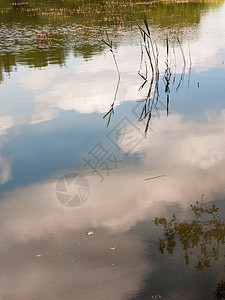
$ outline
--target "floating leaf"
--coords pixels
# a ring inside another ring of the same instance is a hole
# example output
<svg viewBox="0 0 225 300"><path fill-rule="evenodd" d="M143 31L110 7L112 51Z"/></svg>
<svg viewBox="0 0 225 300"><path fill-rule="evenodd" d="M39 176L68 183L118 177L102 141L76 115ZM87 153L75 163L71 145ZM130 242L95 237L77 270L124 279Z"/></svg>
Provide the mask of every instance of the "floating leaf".
<svg viewBox="0 0 225 300"><path fill-rule="evenodd" d="M41 254L37 254L36 257L41 257Z"/></svg>
<svg viewBox="0 0 225 300"><path fill-rule="evenodd" d="M116 250L117 248L117 246L114 246L110 247L110 250Z"/></svg>
<svg viewBox="0 0 225 300"><path fill-rule="evenodd" d="M93 231L89 231L85 234L89 236L90 236L94 234L94 232Z"/></svg>

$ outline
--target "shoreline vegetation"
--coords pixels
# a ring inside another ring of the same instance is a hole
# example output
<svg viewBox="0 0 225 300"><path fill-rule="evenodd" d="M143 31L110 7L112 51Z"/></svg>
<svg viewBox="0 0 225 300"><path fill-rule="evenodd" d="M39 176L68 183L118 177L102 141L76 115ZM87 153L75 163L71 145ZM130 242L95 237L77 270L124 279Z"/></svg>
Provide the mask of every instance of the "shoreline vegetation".
<svg viewBox="0 0 225 300"><path fill-rule="evenodd" d="M157 43L164 43L165 36L179 36L180 41L187 40L191 41L192 33L197 31L200 23L202 13L214 8L220 7L224 0L220 1L199 0L183 1L166 0L160 1L120 0L113 1L85 0L50 1L40 0L15 0L11 2L10 0L0 0L0 84L4 79L4 73L9 74L19 65L28 65L31 67L45 67L52 64L61 66L65 65L67 59L71 53L76 57L81 56L86 60L107 50L107 46L99 42L105 38L105 29L108 32L116 49L118 45L123 44L138 43L138 39L135 39L137 28L136 24L142 24L144 13L147 18L152 32L157 39Z"/></svg>
<svg viewBox="0 0 225 300"><path fill-rule="evenodd" d="M76 0L78 1L68 0L64 1L58 0L53 1L35 0L23 1L25 0L17 0L13 1L7 0L1 0L0 5L0 23L5 22L14 22L18 20L22 23L26 23L31 18L32 22L42 24L49 21L58 23L73 20L73 22L90 22L90 24L96 24L106 25L111 23L118 24L125 24L129 21L141 21L143 17L143 13L145 13L147 17L151 17L152 22L157 21L160 16L170 20L170 25L176 24L178 22L183 23L188 16L188 22L191 23L198 20L197 14L199 18L198 10L210 8L222 4L224 0L156 0L150 1L128 0L117 0L113 1L107 0L103 1L95 0ZM167 15L168 10L173 15ZM25 18L21 19L22 14ZM193 11L194 7L197 11ZM189 14L191 10L193 14ZM182 11L182 15L178 13ZM154 13L153 17L150 13Z"/></svg>

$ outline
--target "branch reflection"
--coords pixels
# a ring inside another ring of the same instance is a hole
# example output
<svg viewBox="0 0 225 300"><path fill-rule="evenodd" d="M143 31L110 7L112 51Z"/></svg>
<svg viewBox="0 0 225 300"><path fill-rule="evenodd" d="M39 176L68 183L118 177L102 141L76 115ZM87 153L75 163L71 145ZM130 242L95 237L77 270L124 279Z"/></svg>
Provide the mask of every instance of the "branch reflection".
<svg viewBox="0 0 225 300"><path fill-rule="evenodd" d="M156 217L154 222L157 227L163 227L165 237L159 239L159 244L158 249L161 254L167 252L172 255L178 240L183 247L186 265L190 265L190 260L193 255L198 260L195 267L197 271L202 271L204 268L211 267L211 260L220 261L224 260L224 255L220 251L223 245L224 248L225 234L225 219L217 214L219 208L214 205L209 206L203 202L196 202L196 205L191 205L191 209L194 214L194 218L191 223L184 221L179 221L175 214L173 216L171 220L167 220L165 217L161 218Z"/></svg>

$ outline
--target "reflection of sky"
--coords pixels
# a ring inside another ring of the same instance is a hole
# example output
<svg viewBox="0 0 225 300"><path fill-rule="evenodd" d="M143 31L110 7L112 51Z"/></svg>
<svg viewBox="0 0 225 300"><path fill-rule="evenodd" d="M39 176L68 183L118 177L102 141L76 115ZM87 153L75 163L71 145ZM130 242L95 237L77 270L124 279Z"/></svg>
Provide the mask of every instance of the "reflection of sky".
<svg viewBox="0 0 225 300"><path fill-rule="evenodd" d="M179 299L209 299L207 294L222 277L221 265L217 263L209 270L200 275L190 267L186 268L182 259L181 249L172 256L159 256L156 242L159 234L153 226L143 223L157 216L168 216L172 213L178 213L181 219L186 217L184 209L200 198L202 193L206 194L204 200L220 199L220 215L224 213L224 165L225 161L224 144L224 113L219 114L215 113L203 117L209 122L185 122L179 114L154 120L154 131L140 147L142 166L115 169L102 184L97 176L87 175L91 190L90 196L83 205L75 209L62 206L55 197L55 186L58 176L14 190L3 197L0 204L1 232L1 241L4 246L0 249L2 260L0 278L4 284L1 293L2 298L28 299L32 296L54 298L59 292L64 300L76 296L76 299L98 299L122 299L129 295L139 293L137 291L148 284L143 281L148 276L149 295L168 294L168 299L175 293ZM167 176L151 180L144 179L163 174ZM93 230L95 235L88 237L84 234L89 230ZM16 288L17 296L12 292L12 287ZM178 285L179 275L184 279ZM109 249L113 246L117 246L116 251ZM144 260L144 255L149 255L148 260ZM151 243L146 246L148 239ZM213 154L213 160L209 159ZM192 291L188 288L192 285Z"/></svg>
<svg viewBox="0 0 225 300"><path fill-rule="evenodd" d="M95 211L91 222L88 226L106 226L113 230L126 230L140 220L144 220L150 213L154 214L158 211L151 211L155 203L168 202L172 203L176 202L185 206L197 200L203 192L208 200L213 199L217 194L223 195L224 191L225 137L224 126L225 112L217 113L216 111L204 115L200 122L186 121L179 114L167 117L162 115L159 119L155 118L152 123L153 127L151 134L138 145L133 151L140 151L139 166L127 166L119 165L117 169L111 171L109 177L102 171L105 176L103 184L97 175L87 175L91 185L91 197L87 204ZM25 196L30 200L30 196L33 192L39 202L39 195L42 194L44 203L48 199L50 205L55 206L54 189L55 179L67 171L62 169L59 175L55 174L53 179L32 185L21 189L21 201ZM144 179L159 175L166 175L156 180L145 181ZM67 170L74 170L78 168L71 163ZM13 197L20 194L19 190L13 193ZM30 162L29 150L26 157ZM87 221L81 218L81 225ZM103 205L107 198L107 206ZM50 214L47 209L44 214ZM41 192L34 192L40 188ZM37 161L36 166L42 162ZM136 135L140 134L137 130ZM126 152L125 147L122 151ZM37 228L41 225L36 224Z"/></svg>
<svg viewBox="0 0 225 300"><path fill-rule="evenodd" d="M53 69L48 83L48 77L40 90L34 90L40 70L23 69L17 73L20 84L15 83L15 89L5 90L5 101L0 101L3 114L0 120L2 137L8 138L1 146L1 155L11 161L13 172L13 180L8 184L16 185L48 178L52 172L70 168L82 168L81 156L88 151L99 141L106 139L107 134L125 115L136 122L137 118L132 112L136 99L140 99L145 93L137 91L140 80L135 72L127 75L125 82L121 82L116 109L110 127L106 129L106 120L102 119L103 113L109 109L112 101L116 84L116 73L114 72L106 79L108 83L104 85L104 71L102 71L102 82L92 82L91 78L98 72L97 66L88 80L88 87L81 86L86 72L81 80L75 85L76 77L71 70L58 70L55 76ZM171 87L170 102L169 106L172 114L177 113L184 115L184 119L198 120L200 116L198 112L216 110L224 107L223 81L224 75L224 69L213 69L207 72L196 73L193 67L189 90L187 86L188 75L185 76L185 82L178 92L174 92L175 88ZM22 81L23 70L30 77L29 86L25 86L26 81ZM161 102L165 104L166 96L163 91L163 83L160 86ZM86 99L81 95L85 90L90 91ZM56 89L57 82L65 87ZM79 86L83 87L81 93L78 92ZM51 73L47 68L43 72ZM164 108L160 104L158 108ZM196 86L199 81L200 87ZM84 98L81 102L79 97ZM131 88L133 81L135 85ZM142 124L137 126L143 128ZM6 81L6 88L9 83ZM107 59L112 59L109 55ZM114 150L113 145L110 146Z"/></svg>

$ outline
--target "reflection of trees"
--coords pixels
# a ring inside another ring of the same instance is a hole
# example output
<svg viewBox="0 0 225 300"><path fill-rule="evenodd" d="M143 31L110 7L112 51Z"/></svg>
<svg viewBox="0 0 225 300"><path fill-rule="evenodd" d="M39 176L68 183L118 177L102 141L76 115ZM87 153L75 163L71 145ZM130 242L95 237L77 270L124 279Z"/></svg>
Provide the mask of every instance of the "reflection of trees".
<svg viewBox="0 0 225 300"><path fill-rule="evenodd" d="M221 280L217 285L215 296L216 300L224 300L225 298L225 281L223 281Z"/></svg>
<svg viewBox="0 0 225 300"><path fill-rule="evenodd" d="M13 1L7 0L2 0L0 3L0 23L1 27L0 36L1 59L4 65L9 64L8 70L17 63L24 63L33 66L45 66L49 63L63 64L71 48L75 55L80 54L85 58L89 58L96 53L103 51L104 47L98 41L104 38L104 28L108 27L109 32L112 33L115 39L133 30L133 24L143 20L143 11L148 19L151 27L160 27L161 32L164 32L163 40L167 32L184 32L183 28L189 28L199 23L200 17L203 11L220 4L202 2L183 4L179 3L148 3L137 0L118 0L114 1L86 0L49 1L41 0L38 1L34 0L27 1L17 0ZM1 66L1 70L6 68Z"/></svg>
<svg viewBox="0 0 225 300"><path fill-rule="evenodd" d="M154 222L157 227L162 227L164 231L164 238L159 238L158 249L159 253L163 254L167 252L167 253L172 255L177 244L180 243L184 251L184 256L186 265L190 264L191 259L196 260L195 265L196 271L202 271L206 268L210 267L213 261L220 261L221 264L224 260L225 220L224 218L218 215L219 208L212 204L211 206L202 202L196 202L196 204L191 206L191 210L194 215L194 217L191 222L183 221L179 221L175 214L171 219L161 218L156 217ZM217 300L225 299L225 282L221 280L217 285L214 295ZM204 196L202 195L202 201Z"/></svg>
<svg viewBox="0 0 225 300"><path fill-rule="evenodd" d="M4 72L9 73L13 70L13 66L15 66L16 65L15 58L14 56L11 56L8 52L4 57L0 56L0 84L4 79L3 71Z"/></svg>
<svg viewBox="0 0 225 300"><path fill-rule="evenodd" d="M0 4L0 8L3 13L1 19L5 22L17 21L22 22L26 22L30 19L39 23L46 24L50 21L55 23L64 22L75 22L83 25L88 23L92 25L126 24L143 18L143 13L144 11L151 20L151 23L163 28L173 27L173 29L178 29L182 27L188 27L199 23L201 12L212 7L219 5L222 1L213 2L195 1L186 3L172 2L149 2L137 0L117 0L113 1L107 0L103 1L99 0L72 0L62 1L54 0L50 1L42 0L37 1L33 0L26 1L20 0L10 1L12 0L1 0Z"/></svg>
<svg viewBox="0 0 225 300"><path fill-rule="evenodd" d="M168 220L165 218L155 218L155 225L162 226L166 237L159 239L159 244L158 249L161 254L166 253L173 254L173 252L178 240L183 248L186 265L190 265L190 258L194 255L197 259L197 263L195 267L197 271L201 271L205 268L210 267L212 260L218 261L224 259L224 255L219 253L222 246L224 247L225 233L225 220L217 214L219 209L215 205L209 206L207 204L196 202L196 205L191 205L191 209L195 217L191 223L184 221L180 222L174 214L172 220Z"/></svg>
<svg viewBox="0 0 225 300"><path fill-rule="evenodd" d="M2 62L0 59L0 85L2 83L4 79L3 74L3 69Z"/></svg>
<svg viewBox="0 0 225 300"><path fill-rule="evenodd" d="M3 80L3 72L10 73L13 71L14 66L21 63L24 64L28 65L32 67L44 67L49 65L50 64L55 64L62 65L65 63L65 59L67 52L65 49L59 47L57 48L52 48L45 51L44 52L39 49L35 49L32 51L26 51L19 53L15 54L13 51L0 55L0 84Z"/></svg>
<svg viewBox="0 0 225 300"><path fill-rule="evenodd" d="M140 289L128 298L131 300L153 299L152 295L160 294L162 299L210 299L225 300L225 284L223 276L224 251L225 227L225 222L224 218L220 217L222 211L212 204L205 204L201 201L191 206L191 213L195 217L188 215L188 221L179 221L176 216L180 210L180 207L176 205L166 207L166 210L173 210L176 215L170 218L155 218L153 221L154 224L144 223L135 227L135 234L140 234L142 240L146 242L146 257L150 263L150 271L143 280ZM158 244L155 240L154 237L158 230L153 229L152 224L162 228L164 233L160 238ZM186 252L189 257L184 264L182 259ZM201 259L201 268L199 268L198 263ZM203 262L208 261L206 267ZM221 207L225 202L221 201ZM186 265L190 265L187 269ZM196 268L192 268L193 264ZM219 280L222 276L223 280Z"/></svg>

